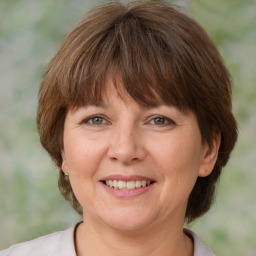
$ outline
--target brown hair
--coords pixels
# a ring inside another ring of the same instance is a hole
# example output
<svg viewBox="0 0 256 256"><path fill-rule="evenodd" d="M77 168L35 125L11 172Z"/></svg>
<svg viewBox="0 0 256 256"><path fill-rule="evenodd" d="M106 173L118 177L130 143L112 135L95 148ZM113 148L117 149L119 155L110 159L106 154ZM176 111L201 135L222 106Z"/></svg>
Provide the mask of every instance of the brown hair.
<svg viewBox="0 0 256 256"><path fill-rule="evenodd" d="M125 5L116 2L103 5L94 10L75 27L67 36L58 52L49 64L40 88L37 120L38 130L43 147L47 150L59 168L59 188L64 197L71 202L76 211L81 212L81 208L73 192L68 179L61 170L62 159L61 152L63 145L63 132L65 117L68 109L81 106L99 100L104 92L105 80L110 76L114 81L121 77L122 85L131 97L140 104L153 106L158 103L159 99L166 104L171 104L183 110L191 110L196 114L203 142L212 145L216 130L221 132L221 143L217 160L214 169L210 175L203 178L199 177L190 195L186 212L186 220L189 222L205 213L210 207L214 197L215 185L220 175L222 168L227 162L237 138L237 125L232 113L231 90L231 78L216 48L202 27L189 17L167 3L155 1L138 1ZM115 83L118 92L121 84Z"/></svg>

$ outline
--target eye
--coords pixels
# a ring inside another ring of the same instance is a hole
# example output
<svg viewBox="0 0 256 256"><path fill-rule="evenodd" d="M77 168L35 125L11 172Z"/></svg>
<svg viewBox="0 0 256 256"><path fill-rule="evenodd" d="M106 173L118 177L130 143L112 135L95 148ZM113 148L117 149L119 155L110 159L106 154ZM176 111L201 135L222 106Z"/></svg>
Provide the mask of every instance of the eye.
<svg viewBox="0 0 256 256"><path fill-rule="evenodd" d="M152 118L149 123L153 125L164 126L174 124L176 123L172 120L166 117L162 116L156 116Z"/></svg>
<svg viewBox="0 0 256 256"><path fill-rule="evenodd" d="M104 117L99 115L94 115L96 116L91 116L84 120L83 121L84 124L95 125L103 125L108 123Z"/></svg>

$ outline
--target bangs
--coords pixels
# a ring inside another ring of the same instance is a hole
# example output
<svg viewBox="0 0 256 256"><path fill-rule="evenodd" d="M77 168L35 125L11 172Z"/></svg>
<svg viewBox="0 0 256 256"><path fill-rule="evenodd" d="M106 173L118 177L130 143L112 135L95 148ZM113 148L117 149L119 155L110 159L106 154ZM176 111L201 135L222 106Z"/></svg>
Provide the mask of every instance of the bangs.
<svg viewBox="0 0 256 256"><path fill-rule="evenodd" d="M73 57L68 61L72 62L66 67L72 67L64 71L63 75L57 77L62 77L61 86L61 91L67 106L73 108L101 101L106 91L106 87L110 79L114 86L120 96L124 101L123 87L129 96L140 105L149 106L153 106L163 103L176 106L180 109L185 110L191 107L188 100L189 96L186 85L184 82L184 75L179 75L177 68L179 66L174 57L173 50L166 44L166 40L161 33L147 27L144 20L141 20L128 12L124 15L113 22L106 30L96 33L86 40L82 36L83 32L78 29L74 32L79 49L69 55Z"/></svg>

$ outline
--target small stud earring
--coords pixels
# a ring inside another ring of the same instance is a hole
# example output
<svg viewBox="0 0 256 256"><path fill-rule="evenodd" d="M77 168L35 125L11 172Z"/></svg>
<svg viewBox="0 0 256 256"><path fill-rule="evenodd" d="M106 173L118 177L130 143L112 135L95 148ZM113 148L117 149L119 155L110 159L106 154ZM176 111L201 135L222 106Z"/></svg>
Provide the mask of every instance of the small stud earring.
<svg viewBox="0 0 256 256"><path fill-rule="evenodd" d="M66 176L70 175L68 173L64 172L64 175Z"/></svg>

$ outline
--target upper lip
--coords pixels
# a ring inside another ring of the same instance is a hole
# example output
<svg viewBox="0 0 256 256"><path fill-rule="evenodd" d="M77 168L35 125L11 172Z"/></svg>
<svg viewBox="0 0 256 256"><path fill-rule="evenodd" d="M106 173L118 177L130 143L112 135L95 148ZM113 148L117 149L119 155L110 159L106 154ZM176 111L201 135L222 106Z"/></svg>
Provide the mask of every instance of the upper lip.
<svg viewBox="0 0 256 256"><path fill-rule="evenodd" d="M148 177L137 175L132 175L126 176L117 174L115 175L110 175L105 177L100 180L103 181L108 180L112 180L129 181L141 180L150 181L154 181L154 179Z"/></svg>

